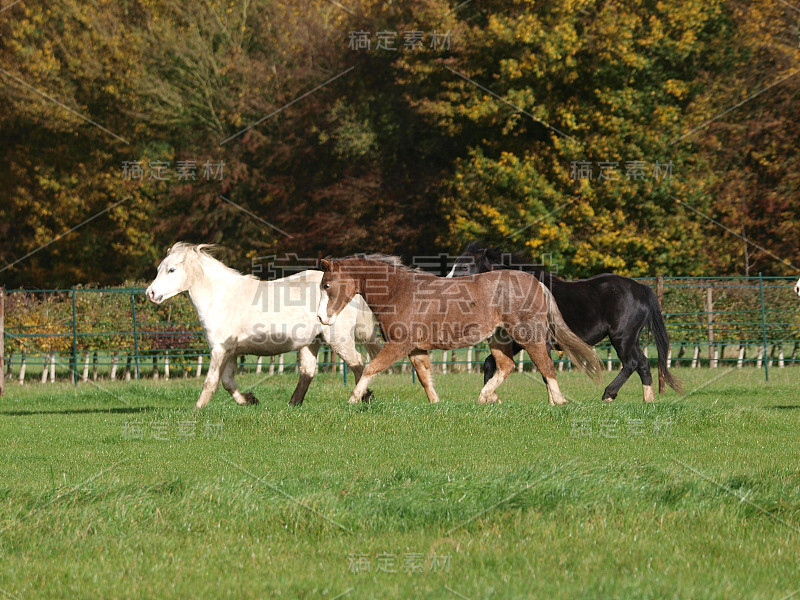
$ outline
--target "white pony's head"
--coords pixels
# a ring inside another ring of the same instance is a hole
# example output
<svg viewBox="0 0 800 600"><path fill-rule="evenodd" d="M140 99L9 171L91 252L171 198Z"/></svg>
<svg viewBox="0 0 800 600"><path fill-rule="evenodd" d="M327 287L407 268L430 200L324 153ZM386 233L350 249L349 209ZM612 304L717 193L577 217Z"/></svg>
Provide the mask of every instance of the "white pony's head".
<svg viewBox="0 0 800 600"><path fill-rule="evenodd" d="M198 260L208 255L203 251L214 246L206 244L195 245L182 242L177 242L170 250L167 256L159 265L156 278L146 290L146 297L157 305L170 298L189 289L198 272Z"/></svg>
<svg viewBox="0 0 800 600"><path fill-rule="evenodd" d="M799 278L794 287L795 294L796 293L800 298L800 280Z"/></svg>

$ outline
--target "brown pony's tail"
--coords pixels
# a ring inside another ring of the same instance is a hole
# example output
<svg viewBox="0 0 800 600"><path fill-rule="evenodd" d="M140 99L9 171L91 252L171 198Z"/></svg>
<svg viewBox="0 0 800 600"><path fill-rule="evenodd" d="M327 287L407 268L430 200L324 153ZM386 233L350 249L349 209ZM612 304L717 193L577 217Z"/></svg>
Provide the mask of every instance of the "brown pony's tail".
<svg viewBox="0 0 800 600"><path fill-rule="evenodd" d="M551 335L560 348L564 350L569 359L581 370L587 373L596 383L600 383L601 379L602 366L593 348L580 339L567 325L549 289L541 284L540 289L544 292L547 308L547 320Z"/></svg>

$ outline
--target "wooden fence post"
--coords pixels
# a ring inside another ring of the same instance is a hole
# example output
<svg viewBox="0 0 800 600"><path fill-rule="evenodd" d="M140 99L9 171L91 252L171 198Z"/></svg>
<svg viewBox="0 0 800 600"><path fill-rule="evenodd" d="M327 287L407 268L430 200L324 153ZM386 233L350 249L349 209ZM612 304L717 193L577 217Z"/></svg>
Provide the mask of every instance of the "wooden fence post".
<svg viewBox="0 0 800 600"><path fill-rule="evenodd" d="M5 294L4 287L0 287L0 396L4 396L5 382L4 346L4 308Z"/></svg>
<svg viewBox="0 0 800 600"><path fill-rule="evenodd" d="M77 367L78 369L77 360L77 332L76 313L76 309L75 286L73 285L71 290L72 310L72 372L73 384L77 385L78 380Z"/></svg>
<svg viewBox="0 0 800 600"><path fill-rule="evenodd" d="M713 289L710 285L707 289L707 313L708 331L709 353L709 364L710 368L717 368L716 355L716 350L714 344L714 330L713 323L714 325L713 308Z"/></svg>
<svg viewBox="0 0 800 600"><path fill-rule="evenodd" d="M763 280L761 272L759 272L759 282L760 304L761 310L762 332L762 337L765 372L765 378L768 383L769 380L769 360L767 356L767 338L765 314L765 309L763 289Z"/></svg>
<svg viewBox="0 0 800 600"><path fill-rule="evenodd" d="M663 275L659 274L656 281L656 294L660 313L663 315L664 279ZM665 390L665 376L660 367L658 369L658 384L659 394L663 394ZM671 353L671 348L667 351Z"/></svg>

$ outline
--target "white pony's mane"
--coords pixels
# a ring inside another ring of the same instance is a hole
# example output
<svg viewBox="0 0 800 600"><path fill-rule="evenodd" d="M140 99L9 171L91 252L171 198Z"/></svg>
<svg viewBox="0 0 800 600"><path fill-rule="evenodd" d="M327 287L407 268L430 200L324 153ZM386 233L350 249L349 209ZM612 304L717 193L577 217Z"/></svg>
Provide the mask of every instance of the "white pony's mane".
<svg viewBox="0 0 800 600"><path fill-rule="evenodd" d="M169 251L167 257L171 256L182 257L184 261L188 259L196 261L205 272L210 270L253 279L259 279L251 274L245 275L238 271L226 265L214 257L211 253L218 247L213 244L192 244L185 242L176 242Z"/></svg>

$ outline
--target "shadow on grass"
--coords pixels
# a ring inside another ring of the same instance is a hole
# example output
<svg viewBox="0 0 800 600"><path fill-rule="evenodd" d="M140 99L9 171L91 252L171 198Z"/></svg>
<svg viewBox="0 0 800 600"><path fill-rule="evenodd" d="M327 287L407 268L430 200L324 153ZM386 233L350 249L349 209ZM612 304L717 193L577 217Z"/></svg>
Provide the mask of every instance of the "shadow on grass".
<svg viewBox="0 0 800 600"><path fill-rule="evenodd" d="M800 410L800 405L772 405L774 406L769 406L765 407L766 409L771 410Z"/></svg>
<svg viewBox="0 0 800 600"><path fill-rule="evenodd" d="M12 411L0 411L0 416L23 416L50 415L95 414L107 413L118 414L127 414L145 412L152 410L156 410L156 407L147 406L149 407L115 407L104 409L99 408L95 409L85 408L56 410Z"/></svg>

